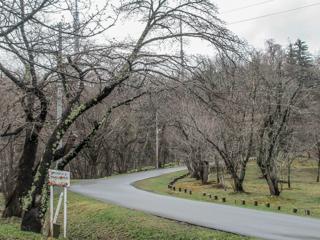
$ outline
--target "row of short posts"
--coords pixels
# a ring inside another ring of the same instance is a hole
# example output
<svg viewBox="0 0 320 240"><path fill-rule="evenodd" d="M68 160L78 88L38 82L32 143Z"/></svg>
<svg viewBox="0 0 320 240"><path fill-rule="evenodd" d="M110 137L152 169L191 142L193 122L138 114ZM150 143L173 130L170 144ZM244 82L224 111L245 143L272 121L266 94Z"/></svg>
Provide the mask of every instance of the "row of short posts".
<svg viewBox="0 0 320 240"><path fill-rule="evenodd" d="M192 190L184 189L183 190L180 186L177 190L176 187L174 185L170 185L169 183L168 188L169 189L170 189L174 191L176 191L176 190L180 192L184 192L184 193L192 195Z"/></svg>
<svg viewBox="0 0 320 240"><path fill-rule="evenodd" d="M311 215L311 211L308 209L304 209L304 211L305 215L309 216ZM298 214L298 210L297 208L293 208L292 212L296 214ZM270 208L271 208L271 205L268 201L266 204L265 202L265 207ZM210 199L211 197L212 199L212 195L211 194L203 193L203 195L204 197L208 195ZM246 200L242 199L244 200L241 200L241 205L246 205ZM258 206L259 205L258 201L255 200L254 202L254 206ZM222 202L226 202L226 198L224 197L221 198ZM218 200L219 198L216 194L214 197L214 200ZM277 210L280 211L281 211L281 206L277 206ZM237 202L235 199L235 204L237 204Z"/></svg>
<svg viewBox="0 0 320 240"><path fill-rule="evenodd" d="M176 187L174 185L170 185L169 183L168 188L174 191L184 192L186 194L192 195L192 190L184 189L183 190L180 186L177 190ZM218 201L220 196L208 194L204 192L202 195L204 197L208 196L211 199L215 199L213 200ZM305 215L309 216L311 215L311 211L307 209L304 209L304 211ZM297 208L293 208L292 212L296 214L298 214L298 210ZM270 208L271 208L271 205L268 201L266 204L265 202L265 207ZM247 204L246 200L241 200L241 205L245 205ZM226 197L222 197L221 200L223 202L227 202L227 201ZM255 199L254 204L254 206L259 206L258 200L257 202ZM281 206L277 206L277 210L280 211L281 211L282 207ZM236 200L235 199L235 204L237 204Z"/></svg>
<svg viewBox="0 0 320 240"><path fill-rule="evenodd" d="M203 193L203 195L204 197L208 195L209 198L212 199L217 200L215 201L219 200L219 197L216 195L213 196L213 195L205 193ZM226 202L226 198L224 197L222 197L221 200L222 202Z"/></svg>
<svg viewBox="0 0 320 240"><path fill-rule="evenodd" d="M178 190L180 192L185 192L183 193L192 195L192 190L184 189L183 190L180 186L177 190L175 186L169 185L168 184L168 188L173 190L174 191ZM203 193L203 197L204 197L208 196L210 199L219 200L219 197L216 195L212 196L211 194ZM309 216L311 215L311 211L307 209L304 209L304 213ZM298 209L297 208L293 208L292 212L296 214L298 213ZM270 208L271 206L271 204L269 203L265 203L265 207ZM223 202L227 202L227 201L226 197L222 197L221 200ZM245 200L241 200L241 204L244 205L246 205L246 201ZM259 205L258 201L254 201L254 206L258 206ZM277 206L277 210L280 211L281 211L281 206ZM235 204L237 203L235 200Z"/></svg>

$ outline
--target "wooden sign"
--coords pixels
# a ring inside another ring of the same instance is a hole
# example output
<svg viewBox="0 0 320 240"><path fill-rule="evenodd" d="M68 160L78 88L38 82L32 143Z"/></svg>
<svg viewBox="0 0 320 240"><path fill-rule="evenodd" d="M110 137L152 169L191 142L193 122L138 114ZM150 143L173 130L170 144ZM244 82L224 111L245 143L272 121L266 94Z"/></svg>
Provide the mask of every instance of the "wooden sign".
<svg viewBox="0 0 320 240"><path fill-rule="evenodd" d="M70 172L64 171L55 170L49 169L49 178L48 183L51 187L52 186L69 187L70 185Z"/></svg>
<svg viewBox="0 0 320 240"><path fill-rule="evenodd" d="M65 239L67 235L67 187L70 187L70 172L49 169L49 176L48 183L50 187L50 234L51 238L54 234L53 235L54 229L54 224L56 224L61 205L63 198L63 209L64 207L63 216L63 222L64 228L63 235ZM54 213L54 189L53 191L54 186L58 186L64 188L60 195L57 207L55 214Z"/></svg>

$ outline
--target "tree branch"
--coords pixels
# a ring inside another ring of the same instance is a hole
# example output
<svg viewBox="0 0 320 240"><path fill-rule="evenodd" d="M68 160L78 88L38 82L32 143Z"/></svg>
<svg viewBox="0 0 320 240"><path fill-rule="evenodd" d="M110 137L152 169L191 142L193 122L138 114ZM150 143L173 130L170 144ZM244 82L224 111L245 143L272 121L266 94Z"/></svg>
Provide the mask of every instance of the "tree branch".
<svg viewBox="0 0 320 240"><path fill-rule="evenodd" d="M59 162L57 168L61 170L80 153L80 152L90 141L96 134L97 132L105 122L112 111L113 110L121 106L126 105L135 100L147 93L145 92L142 93L136 96L126 100L118 103L110 107L106 112L104 116L101 121L97 123L91 131L80 143L76 145L73 151L69 153L68 154L63 160Z"/></svg>

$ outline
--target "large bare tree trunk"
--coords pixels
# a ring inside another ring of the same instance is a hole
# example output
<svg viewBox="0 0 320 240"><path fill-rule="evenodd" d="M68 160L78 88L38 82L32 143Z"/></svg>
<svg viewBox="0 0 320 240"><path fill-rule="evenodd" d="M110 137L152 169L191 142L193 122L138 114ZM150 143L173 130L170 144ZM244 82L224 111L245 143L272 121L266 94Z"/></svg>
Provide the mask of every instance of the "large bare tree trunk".
<svg viewBox="0 0 320 240"><path fill-rule="evenodd" d="M220 167L219 160L216 156L214 159L215 161L216 175L216 180L219 185L220 182Z"/></svg>
<svg viewBox="0 0 320 240"><path fill-rule="evenodd" d="M51 136L51 139L49 140L45 151L35 175L31 190L24 199L25 203L25 210L22 217L21 230L26 231L30 231L40 233L42 229L44 218L47 208L48 191L48 187L46 183L47 179L48 170L53 158L53 146L56 142L55 136Z"/></svg>
<svg viewBox="0 0 320 240"><path fill-rule="evenodd" d="M242 161L239 177L236 177L235 184L235 191L240 193L245 192L243 187L243 183L245 178L246 173L246 169L247 163L249 159L249 154L247 158L243 163Z"/></svg>
<svg viewBox="0 0 320 240"><path fill-rule="evenodd" d="M265 178L269 188L270 194L273 196L279 196L281 192L279 188L279 184L278 177L271 173L270 170L266 169L266 167L265 166L261 166L259 165L261 171L264 178Z"/></svg>
<svg viewBox="0 0 320 240"><path fill-rule="evenodd" d="M320 182L320 142L317 143L318 157L318 166L317 173L317 177L316 181L319 182Z"/></svg>
<svg viewBox="0 0 320 240"><path fill-rule="evenodd" d="M272 175L270 174L268 174L264 176L268 184L270 193L273 196L279 196L281 192L279 188L279 186L277 178L272 177Z"/></svg>
<svg viewBox="0 0 320 240"><path fill-rule="evenodd" d="M273 166L268 166L260 160L257 161L257 162L260 169L264 178L265 178L269 188L270 194L273 196L279 196L281 192L279 188L279 181L277 175L269 168ZM270 163L271 160L266 161Z"/></svg>
<svg viewBox="0 0 320 240"><path fill-rule="evenodd" d="M288 163L287 176L288 174L287 182L288 180L288 188L291 189L291 163Z"/></svg>
<svg viewBox="0 0 320 240"><path fill-rule="evenodd" d="M206 161L202 161L201 164L201 168L200 173L202 184L206 184L208 183L209 167L209 163Z"/></svg>
<svg viewBox="0 0 320 240"><path fill-rule="evenodd" d="M30 129L29 128L26 132L25 140L22 154L19 160L19 164L18 166L16 184L11 192L6 199L5 208L3 213L3 217L14 217L12 216L21 217L22 215L22 205L21 200L27 193L31 186L33 179L33 167L36 159L36 155L38 147L38 134Z"/></svg>
<svg viewBox="0 0 320 240"><path fill-rule="evenodd" d="M235 177L233 179L234 182L235 192L240 193L244 192L243 184L243 180L242 182L239 178Z"/></svg>
<svg viewBox="0 0 320 240"><path fill-rule="evenodd" d="M200 173L200 169L199 164L200 163L194 162L191 163L192 166L191 173L190 172L191 177L197 179L197 180L201 179Z"/></svg>
<svg viewBox="0 0 320 240"><path fill-rule="evenodd" d="M320 182L320 153L319 151L318 160L318 166L317 173L317 177L316 181L319 182Z"/></svg>
<svg viewBox="0 0 320 240"><path fill-rule="evenodd" d="M190 157L190 161L189 172L191 177L197 179L197 180L201 179L200 172L200 161L199 157L197 153L197 149L193 147L192 146Z"/></svg>
<svg viewBox="0 0 320 240"><path fill-rule="evenodd" d="M244 179L244 175L243 177L241 176L239 177L237 173L238 172L232 171L234 172L231 172L232 179L234 184L234 192L240 193L244 192L243 183Z"/></svg>

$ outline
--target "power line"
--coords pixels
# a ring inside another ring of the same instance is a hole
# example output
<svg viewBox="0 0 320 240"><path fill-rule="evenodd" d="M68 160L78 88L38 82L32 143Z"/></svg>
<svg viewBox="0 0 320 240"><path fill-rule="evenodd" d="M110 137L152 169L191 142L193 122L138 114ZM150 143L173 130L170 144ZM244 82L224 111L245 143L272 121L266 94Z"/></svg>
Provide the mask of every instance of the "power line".
<svg viewBox="0 0 320 240"><path fill-rule="evenodd" d="M247 22L264 18L272 16L279 15L295 11L302 9L307 8L314 6L320 5L320 2L315 3L295 8L282 11L272 13L255 17L251 18L245 19L238 21L228 23L228 25L232 25L241 23L246 22Z"/></svg>
<svg viewBox="0 0 320 240"><path fill-rule="evenodd" d="M241 10L248 9L246 8L251 8L257 6L263 5L271 2L274 2L274 0L267 0L269 1L265 1L258 3L252 4L245 6L237 8L224 11L219 14L224 14L234 12Z"/></svg>

